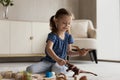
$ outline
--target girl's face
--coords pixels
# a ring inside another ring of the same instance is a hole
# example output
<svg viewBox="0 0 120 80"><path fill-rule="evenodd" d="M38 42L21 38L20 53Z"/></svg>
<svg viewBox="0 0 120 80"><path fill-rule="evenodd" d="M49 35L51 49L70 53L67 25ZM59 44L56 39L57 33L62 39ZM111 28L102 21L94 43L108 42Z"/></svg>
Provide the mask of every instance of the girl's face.
<svg viewBox="0 0 120 80"><path fill-rule="evenodd" d="M72 18L73 17L65 15L60 18L56 19L56 24L59 32L60 31L65 32L69 29L71 24Z"/></svg>

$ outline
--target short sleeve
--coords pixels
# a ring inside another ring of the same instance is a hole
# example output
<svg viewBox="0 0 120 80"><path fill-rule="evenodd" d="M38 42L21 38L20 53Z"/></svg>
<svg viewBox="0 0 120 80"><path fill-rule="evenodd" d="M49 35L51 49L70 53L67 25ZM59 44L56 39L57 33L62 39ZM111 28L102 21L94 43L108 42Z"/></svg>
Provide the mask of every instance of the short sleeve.
<svg viewBox="0 0 120 80"><path fill-rule="evenodd" d="M49 40L53 42L54 43L56 39L56 35L52 33L49 33L47 38L46 42Z"/></svg>
<svg viewBox="0 0 120 80"><path fill-rule="evenodd" d="M69 35L68 40L68 44L72 44L74 41L72 35Z"/></svg>

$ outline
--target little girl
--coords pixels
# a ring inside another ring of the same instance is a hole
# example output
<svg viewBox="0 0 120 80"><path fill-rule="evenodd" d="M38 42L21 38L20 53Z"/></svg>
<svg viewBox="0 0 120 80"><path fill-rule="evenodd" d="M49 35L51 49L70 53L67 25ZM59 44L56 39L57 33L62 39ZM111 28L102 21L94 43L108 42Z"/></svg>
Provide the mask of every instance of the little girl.
<svg viewBox="0 0 120 80"><path fill-rule="evenodd" d="M32 65L27 67L26 71L33 73L40 73L44 72L49 71L49 70L54 72L57 73L66 73L66 71L67 67L65 66L66 62L67 51L68 53L71 49L70 50L71 46L72 42L73 44L73 39L71 35L71 33L70 35L67 31L69 30L71 21L72 21L72 13L69 11L63 8L62 8L58 10L55 15L53 15L50 19L50 25L51 31L48 35L46 42L46 46L45 51L46 55L39 63L35 64ZM83 52L85 52L84 50Z"/></svg>

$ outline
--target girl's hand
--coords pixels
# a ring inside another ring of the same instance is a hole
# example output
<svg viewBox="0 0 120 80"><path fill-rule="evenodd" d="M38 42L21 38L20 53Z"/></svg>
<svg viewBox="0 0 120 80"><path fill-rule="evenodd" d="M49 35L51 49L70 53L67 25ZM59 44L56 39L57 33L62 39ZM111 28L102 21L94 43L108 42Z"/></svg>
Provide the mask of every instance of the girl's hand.
<svg viewBox="0 0 120 80"><path fill-rule="evenodd" d="M86 56L87 54L90 50L88 49L80 49L79 52L81 56Z"/></svg>
<svg viewBox="0 0 120 80"><path fill-rule="evenodd" d="M77 53L81 56L83 56L87 55L87 53L91 50L89 49L84 49L86 48L81 49L77 46L71 46L75 48L76 52ZM72 53L74 53L73 51Z"/></svg>
<svg viewBox="0 0 120 80"><path fill-rule="evenodd" d="M57 60L57 63L61 66L65 65L67 61L63 59L62 60L61 58Z"/></svg>
<svg viewBox="0 0 120 80"><path fill-rule="evenodd" d="M79 50L71 51L69 51L68 54L68 56L86 56L87 54L90 50L88 49L80 49L82 50L77 51Z"/></svg>

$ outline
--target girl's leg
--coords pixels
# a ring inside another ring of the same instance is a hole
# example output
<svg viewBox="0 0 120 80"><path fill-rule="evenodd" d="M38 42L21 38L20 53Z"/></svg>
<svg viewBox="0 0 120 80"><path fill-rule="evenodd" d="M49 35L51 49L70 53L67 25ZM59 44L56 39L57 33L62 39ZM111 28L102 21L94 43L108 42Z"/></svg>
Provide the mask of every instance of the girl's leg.
<svg viewBox="0 0 120 80"><path fill-rule="evenodd" d="M53 64L47 61L44 60L40 62L27 67L26 70L27 71L33 73L41 73L47 71L49 68L50 70L51 65Z"/></svg>
<svg viewBox="0 0 120 80"><path fill-rule="evenodd" d="M55 63L54 65L53 63L52 70L52 71L56 73L57 74L62 73L66 74L67 73L66 69L67 71L67 67L65 65L61 66L57 63Z"/></svg>

